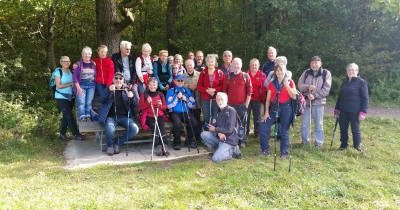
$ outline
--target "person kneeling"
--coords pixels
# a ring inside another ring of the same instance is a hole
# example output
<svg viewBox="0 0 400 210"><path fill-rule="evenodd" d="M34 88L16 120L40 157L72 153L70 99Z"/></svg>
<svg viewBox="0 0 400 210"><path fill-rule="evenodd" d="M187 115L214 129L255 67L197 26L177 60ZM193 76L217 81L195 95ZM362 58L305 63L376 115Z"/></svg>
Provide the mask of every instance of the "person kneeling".
<svg viewBox="0 0 400 210"><path fill-rule="evenodd" d="M137 101L132 91L127 88L123 83L124 79L122 73L118 72L114 74L113 84L109 86L110 93L109 94L104 101L101 107L99 115L99 121L105 128L107 149L106 152L109 155L118 154L120 151L120 146L128 140L132 138L137 134L139 129L132 119L129 115L131 112L130 108L130 104L136 105ZM119 125L126 128L127 130L123 136L115 138L115 134L117 125Z"/></svg>
<svg viewBox="0 0 400 210"><path fill-rule="evenodd" d="M221 92L217 92L216 98L217 104L219 108L217 112L213 118L211 124L207 124L206 130L208 129L208 131L204 131L201 134L202 142L207 146L210 151L214 153L212 157L212 161L217 162L232 159L232 157L237 158L241 158L241 152L238 145L239 137L235 128L237 120L237 114L236 110L232 107L227 105L228 98L226 93Z"/></svg>

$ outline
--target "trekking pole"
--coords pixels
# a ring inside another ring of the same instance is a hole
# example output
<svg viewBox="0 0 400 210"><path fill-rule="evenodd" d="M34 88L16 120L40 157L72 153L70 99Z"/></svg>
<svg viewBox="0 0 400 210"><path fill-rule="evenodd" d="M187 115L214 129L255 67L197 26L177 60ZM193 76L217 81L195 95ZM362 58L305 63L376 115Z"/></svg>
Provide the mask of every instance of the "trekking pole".
<svg viewBox="0 0 400 210"><path fill-rule="evenodd" d="M126 140L125 145L126 143L126 156L128 156L128 145L129 135L129 131L130 125L129 127L130 119L129 121L130 117L130 100L128 97L128 107L127 122L127 127Z"/></svg>
<svg viewBox="0 0 400 210"><path fill-rule="evenodd" d="M294 118L293 116L292 129L292 140L289 139L289 148L290 152L289 157L289 167L288 172L291 172L292 161L293 151L293 142L291 141L294 141L295 131L294 127L295 127L296 114L297 113L293 112Z"/></svg>
<svg viewBox="0 0 400 210"><path fill-rule="evenodd" d="M335 123L335 124L333 132L332 137L330 148L332 148L334 139L335 138L335 134L337 127L339 121L337 117Z"/></svg>
<svg viewBox="0 0 400 210"><path fill-rule="evenodd" d="M280 92L278 90L276 100L277 107L275 115L275 119L274 136L274 171L276 171L276 168L277 150L276 146L277 147L278 134L279 126L279 96Z"/></svg>
<svg viewBox="0 0 400 210"><path fill-rule="evenodd" d="M117 109L116 96L116 90L114 85L114 107L115 123L115 127L117 131L118 123ZM117 135L117 142L119 147L119 141L120 143L119 139L119 135Z"/></svg>
<svg viewBox="0 0 400 210"><path fill-rule="evenodd" d="M167 158L168 156L167 152L166 148L163 138L162 131L161 133L160 127L158 121L158 115L159 107L157 106L156 112L155 114L154 109L152 105L151 104L152 111L155 118L155 125L157 129L161 144L162 144L163 152Z"/></svg>
<svg viewBox="0 0 400 210"><path fill-rule="evenodd" d="M207 123L211 124L212 112L212 99L210 95L209 108L209 122Z"/></svg>
<svg viewBox="0 0 400 210"><path fill-rule="evenodd" d="M312 119L312 102L310 98L309 99L310 110L309 112L310 116L309 117L309 134L310 142L310 146L311 148L312 140L313 139L311 135L312 133L312 129L311 125L312 127L312 121L311 123ZM309 92L309 95L311 95L311 89Z"/></svg>
<svg viewBox="0 0 400 210"><path fill-rule="evenodd" d="M197 143L198 140L194 132L193 126L192 125L191 120L188 109L187 102L184 102L184 104L186 108L186 113L188 118L189 124L191 128L192 134L193 135L195 140L194 141L196 148L198 152L199 153L200 153Z"/></svg>
<svg viewBox="0 0 400 210"><path fill-rule="evenodd" d="M180 99L179 99L181 102L182 111L183 119L183 124L185 125L183 125L186 135L186 141L188 149L188 152L190 152L189 140L188 133L186 125L186 122L184 114L185 113L184 110L183 103L184 105L184 100Z"/></svg>
<svg viewBox="0 0 400 210"><path fill-rule="evenodd" d="M154 153L155 140L156 136L156 128L157 124L155 122L154 126L153 137L152 146L151 157L151 161L152 161ZM153 112L153 115L156 121L156 118L152 104L150 104L151 108Z"/></svg>

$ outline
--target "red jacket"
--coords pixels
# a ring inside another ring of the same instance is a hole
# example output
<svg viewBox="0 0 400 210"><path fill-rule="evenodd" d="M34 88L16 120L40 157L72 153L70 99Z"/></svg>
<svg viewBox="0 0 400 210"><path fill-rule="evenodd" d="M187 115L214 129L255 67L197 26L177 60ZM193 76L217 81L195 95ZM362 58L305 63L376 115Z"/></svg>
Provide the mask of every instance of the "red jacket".
<svg viewBox="0 0 400 210"><path fill-rule="evenodd" d="M214 74L214 81L212 86L210 86L210 82L208 72L208 68L205 68L205 69L201 71L197 85L197 90L198 90L200 94L200 98L204 100L208 100L210 99L210 95L206 92L206 89L210 87L216 89L216 92L212 98L213 99L215 99L217 93L222 91L224 82L224 75L222 71L217 68L215 69Z"/></svg>
<svg viewBox="0 0 400 210"><path fill-rule="evenodd" d="M248 70L247 73L251 80L253 93L251 99L251 101L255 101L265 103L266 93L266 88L264 88L264 82L266 78L266 75L260 70L259 69L253 77L251 71L252 70Z"/></svg>
<svg viewBox="0 0 400 210"><path fill-rule="evenodd" d="M151 109L151 105L153 106L154 110L154 112L156 112L158 101L159 100L161 100L162 104L158 111L158 116L161 117L165 114L165 110L167 109L167 106L164 95L162 93L158 92L157 93L154 97L152 97L148 94L144 93L145 94L141 94L139 102L139 108L142 112L143 113L147 113L147 117L154 117L153 112ZM145 95L150 96L152 99L152 104L150 104L147 102L147 98L145 98Z"/></svg>
<svg viewBox="0 0 400 210"><path fill-rule="evenodd" d="M228 105L232 106L233 105L244 105L246 101L247 96L251 96L252 90L252 86L251 81L246 72L241 72L235 76L233 72L231 72L225 79L224 85L223 87L223 91L227 93L228 97ZM247 81L244 81L244 77L245 79Z"/></svg>
<svg viewBox="0 0 400 210"><path fill-rule="evenodd" d="M112 60L108 57L104 58L105 59L97 58L93 59L96 65L96 69L97 71L95 80L97 84L102 84L107 86L107 87L111 85L113 81L113 78L115 73L114 68L114 64Z"/></svg>
<svg viewBox="0 0 400 210"><path fill-rule="evenodd" d="M285 86L282 86L282 88L280 92L279 98L278 100L280 104L282 104L286 103L290 101L290 96L288 91ZM274 83L276 83L276 78L275 80L269 83L268 87L268 91L271 91L270 102L273 103L274 103L276 99L277 89ZM291 88L295 88L296 87L294 82L293 80L289 80L289 85Z"/></svg>

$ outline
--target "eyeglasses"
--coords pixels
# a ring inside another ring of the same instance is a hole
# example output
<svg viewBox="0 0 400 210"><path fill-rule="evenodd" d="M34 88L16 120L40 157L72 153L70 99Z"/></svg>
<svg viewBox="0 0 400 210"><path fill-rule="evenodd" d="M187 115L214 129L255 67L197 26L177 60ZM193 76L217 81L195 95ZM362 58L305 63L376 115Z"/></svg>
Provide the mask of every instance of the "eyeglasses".
<svg viewBox="0 0 400 210"><path fill-rule="evenodd" d="M183 80L175 80L178 82L183 82Z"/></svg>
<svg viewBox="0 0 400 210"><path fill-rule="evenodd" d="M123 77L114 77L115 80L123 80Z"/></svg>

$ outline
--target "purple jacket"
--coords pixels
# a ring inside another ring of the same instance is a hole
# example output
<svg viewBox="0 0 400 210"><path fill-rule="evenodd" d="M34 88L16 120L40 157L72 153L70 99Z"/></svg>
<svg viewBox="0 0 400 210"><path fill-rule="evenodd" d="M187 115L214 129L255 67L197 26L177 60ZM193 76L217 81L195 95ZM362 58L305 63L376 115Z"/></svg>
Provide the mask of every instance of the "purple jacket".
<svg viewBox="0 0 400 210"><path fill-rule="evenodd" d="M74 85L73 89L75 93L76 92L76 88L75 84L76 82L80 83L81 81L81 76L83 64L83 60L81 58L81 60L77 62L74 64L73 73L73 79ZM93 68L96 72L96 65L93 60L90 60L91 68Z"/></svg>

